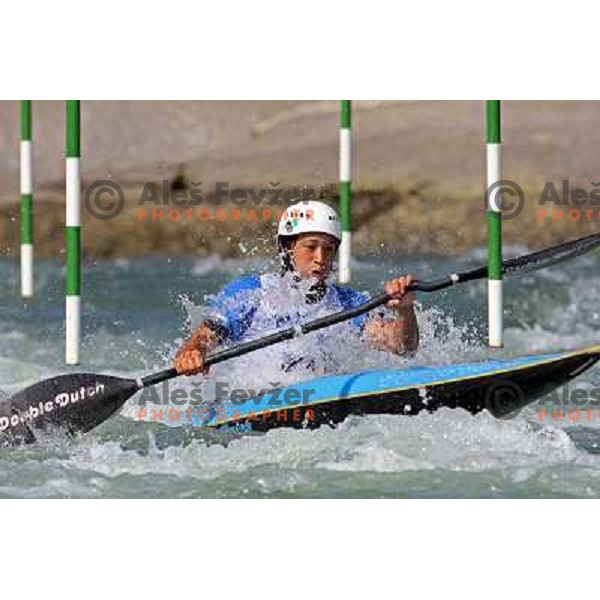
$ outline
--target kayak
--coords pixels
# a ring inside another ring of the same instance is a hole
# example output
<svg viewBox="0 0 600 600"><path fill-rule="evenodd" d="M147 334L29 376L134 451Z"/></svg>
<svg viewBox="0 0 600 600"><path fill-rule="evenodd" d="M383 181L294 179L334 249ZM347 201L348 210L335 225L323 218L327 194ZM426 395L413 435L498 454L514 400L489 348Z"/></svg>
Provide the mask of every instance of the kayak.
<svg viewBox="0 0 600 600"><path fill-rule="evenodd" d="M322 377L282 389L273 389L253 397L240 399L232 396L224 403L186 409L173 407L167 410L170 426L243 431L267 431L279 427L312 428L340 423L349 416L378 414L415 415L422 411L432 412L442 407L465 410L474 414L486 409L497 418L506 418L584 372L600 360L600 344L579 350L437 367L416 367L401 369L375 370ZM142 389L176 376L172 369L135 380L99 374L81 373L64 374L35 384L0 402L0 447L36 443L40 431L52 436L62 431L71 436L90 431L117 413L129 399Z"/></svg>
<svg viewBox="0 0 600 600"><path fill-rule="evenodd" d="M432 412L442 407L465 410L474 415L486 408L495 418L509 418L525 407L581 374L600 360L600 345L571 351L435 367L414 367L402 369L375 370L323 377L265 393L243 401L179 412L176 426L235 429L249 431L266 431L280 427L313 428L340 423L350 415L388 414L393 415L415 415L422 411Z"/></svg>

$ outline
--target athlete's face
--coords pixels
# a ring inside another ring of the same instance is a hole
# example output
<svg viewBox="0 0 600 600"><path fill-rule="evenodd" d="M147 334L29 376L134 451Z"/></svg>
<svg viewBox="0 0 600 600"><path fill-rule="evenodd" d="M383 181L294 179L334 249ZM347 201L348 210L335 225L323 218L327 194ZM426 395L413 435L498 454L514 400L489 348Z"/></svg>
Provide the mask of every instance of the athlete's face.
<svg viewBox="0 0 600 600"><path fill-rule="evenodd" d="M311 278L315 278L321 281L325 280L330 273L337 249L337 242L332 236L322 233L309 233L305 234L300 234L293 244L291 249L292 255L292 260L296 270L302 278L306 279Z"/></svg>

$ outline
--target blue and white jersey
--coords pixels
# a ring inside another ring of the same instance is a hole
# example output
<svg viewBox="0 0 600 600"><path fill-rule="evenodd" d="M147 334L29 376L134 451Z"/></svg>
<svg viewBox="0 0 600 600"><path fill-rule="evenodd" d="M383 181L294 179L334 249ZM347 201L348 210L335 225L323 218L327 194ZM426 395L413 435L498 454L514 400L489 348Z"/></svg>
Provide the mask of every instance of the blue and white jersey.
<svg viewBox="0 0 600 600"><path fill-rule="evenodd" d="M209 309L208 320L219 324L227 342L243 342L342 310L359 306L369 299L368 295L333 284L327 286L327 290L321 301L311 304L306 302L301 286L309 283L296 281L289 275L264 274L242 277L229 284L217 295L206 302ZM306 364L318 362L328 371L336 368L335 347L339 347L348 336L358 338L369 318L368 314L356 317L349 321L329 328L327 332L319 331L288 342L284 342L273 347L278 351L282 368L302 361Z"/></svg>

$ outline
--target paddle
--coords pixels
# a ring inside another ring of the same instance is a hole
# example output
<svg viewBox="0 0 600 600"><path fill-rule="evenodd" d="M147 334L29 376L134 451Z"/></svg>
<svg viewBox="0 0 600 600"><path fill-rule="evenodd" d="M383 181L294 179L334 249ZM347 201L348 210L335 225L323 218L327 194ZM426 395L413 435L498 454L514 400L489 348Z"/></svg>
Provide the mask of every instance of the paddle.
<svg viewBox="0 0 600 600"><path fill-rule="evenodd" d="M58 427L73 435L89 431L102 423L115 413L139 390L179 376L174 367L135 380L111 376L87 373L64 374L38 383L23 390L11 398L0 402L0 444L15 445L36 442L36 431L51 431ZM213 353L206 358L205 365L212 365L342 322L363 314L383 305L392 298L386 293L381 293L360 306L323 317L295 327L291 327L270 335ZM595 234L503 262L503 274L511 275L536 270L585 254L600 245L600 234ZM479 267L474 269L454 274L433 281L415 281L408 288L412 291L431 292L441 290L459 283L487 278L487 267Z"/></svg>

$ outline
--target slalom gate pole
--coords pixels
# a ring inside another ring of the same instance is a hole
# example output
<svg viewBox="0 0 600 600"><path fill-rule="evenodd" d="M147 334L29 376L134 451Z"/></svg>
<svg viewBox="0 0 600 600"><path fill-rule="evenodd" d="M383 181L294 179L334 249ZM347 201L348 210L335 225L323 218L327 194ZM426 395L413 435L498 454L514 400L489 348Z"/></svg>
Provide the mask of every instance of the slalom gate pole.
<svg viewBox="0 0 600 600"><path fill-rule="evenodd" d="M351 100L341 100L341 107L339 162L339 181L340 213L342 232L342 238L339 253L339 282L343 284L350 282L351 278L350 264L351 256L351 159L352 141L351 118Z"/></svg>
<svg viewBox="0 0 600 600"><path fill-rule="evenodd" d="M65 349L66 365L79 365L81 328L81 186L80 163L80 101L66 101L66 332Z"/></svg>
<svg viewBox="0 0 600 600"><path fill-rule="evenodd" d="M500 190L497 186L492 193L486 192L487 203L486 212L488 235L488 342L490 347L502 347L504 341L503 328L503 290L502 273L501 196ZM487 100L486 105L486 154L487 176L487 190L502 179L501 172L501 106L499 100Z"/></svg>
<svg viewBox="0 0 600 600"><path fill-rule="evenodd" d="M21 100L21 114L20 171L21 219L21 236L20 259L21 281L21 294L23 298L31 298L33 294L33 192L32 175L33 171L32 160L32 100Z"/></svg>

